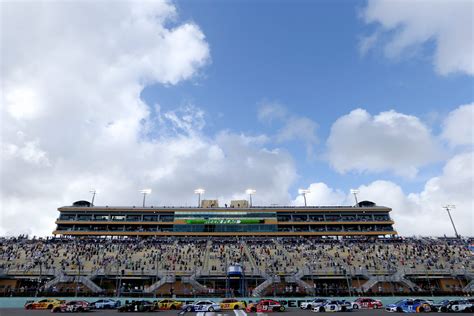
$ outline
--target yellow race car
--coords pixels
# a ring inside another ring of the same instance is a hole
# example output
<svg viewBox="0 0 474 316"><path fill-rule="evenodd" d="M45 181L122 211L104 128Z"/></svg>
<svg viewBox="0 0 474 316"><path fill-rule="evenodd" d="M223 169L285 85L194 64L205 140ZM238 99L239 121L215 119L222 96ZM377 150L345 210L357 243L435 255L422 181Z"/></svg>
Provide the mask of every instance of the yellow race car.
<svg viewBox="0 0 474 316"><path fill-rule="evenodd" d="M230 299L225 299L220 302L220 306L222 310L240 310L240 309L244 310L246 307L246 302L237 300L238 299L228 298Z"/></svg>
<svg viewBox="0 0 474 316"><path fill-rule="evenodd" d="M41 310L48 309L50 310L57 306L59 306L66 302L63 300L61 300L50 298L46 299L45 299L37 301L26 301L25 306L24 304L25 309L32 310Z"/></svg>
<svg viewBox="0 0 474 316"><path fill-rule="evenodd" d="M171 299L164 299L155 303L155 309L158 310L177 310L182 309L183 303L183 302L178 301Z"/></svg>

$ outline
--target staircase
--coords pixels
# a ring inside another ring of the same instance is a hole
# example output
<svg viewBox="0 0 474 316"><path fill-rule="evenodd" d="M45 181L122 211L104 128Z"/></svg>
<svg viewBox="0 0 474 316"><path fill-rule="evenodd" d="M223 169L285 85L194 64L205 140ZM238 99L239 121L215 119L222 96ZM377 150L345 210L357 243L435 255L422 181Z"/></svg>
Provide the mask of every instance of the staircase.
<svg viewBox="0 0 474 316"><path fill-rule="evenodd" d="M303 278L305 274L303 270L298 270L295 274L285 277L285 281L288 283L296 283L299 287L304 289L305 292L309 294L313 294L314 292L314 288L309 284L303 280L301 279Z"/></svg>
<svg viewBox="0 0 474 316"><path fill-rule="evenodd" d="M200 293L208 293L208 288L197 281L196 278L200 276L199 272L197 272L197 273L187 277L182 277L182 282L186 284L189 284L196 290Z"/></svg>
<svg viewBox="0 0 474 316"><path fill-rule="evenodd" d="M407 279L402 271L397 271L397 272L391 275L369 276L369 280L361 286L362 290L365 292L369 291L375 285L380 282L385 282L400 283L408 287L411 291L415 290L416 287L417 289L417 285L411 281Z"/></svg>
<svg viewBox="0 0 474 316"><path fill-rule="evenodd" d="M259 269L251 252L247 244L243 239L241 242L241 244L243 247L245 255L249 258L249 261L254 272L261 275L264 274L265 274L264 278L269 277L263 272L259 271ZM250 271L246 271L247 274Z"/></svg>
<svg viewBox="0 0 474 316"><path fill-rule="evenodd" d="M159 273L156 274L161 278L159 280L155 282L149 287L144 290L145 293L151 293L155 291L161 287L162 286L168 283L175 283L176 280L174 275L163 275Z"/></svg>
<svg viewBox="0 0 474 316"><path fill-rule="evenodd" d="M204 255L203 266L203 271L208 271L210 270L209 266L210 254L210 250L212 246L212 242L210 239L207 241L206 248Z"/></svg>
<svg viewBox="0 0 474 316"><path fill-rule="evenodd" d="M59 283L75 282L80 283L87 287L88 288L94 293L99 293L103 291L103 289L93 282L94 281L90 280L96 276L93 274L89 276L73 276L65 275L62 271L58 271L55 275L55 278L45 283L45 288L48 289L54 286Z"/></svg>
<svg viewBox="0 0 474 316"><path fill-rule="evenodd" d="M99 293L103 291L103 289L96 284L96 283L92 281L90 276L80 276L78 279L78 281L87 287L94 293Z"/></svg>
<svg viewBox="0 0 474 316"><path fill-rule="evenodd" d="M276 275L274 276L268 276L268 277L265 281L260 284L253 290L252 295L254 297L260 297L268 287L275 283L280 283L281 281L280 277Z"/></svg>

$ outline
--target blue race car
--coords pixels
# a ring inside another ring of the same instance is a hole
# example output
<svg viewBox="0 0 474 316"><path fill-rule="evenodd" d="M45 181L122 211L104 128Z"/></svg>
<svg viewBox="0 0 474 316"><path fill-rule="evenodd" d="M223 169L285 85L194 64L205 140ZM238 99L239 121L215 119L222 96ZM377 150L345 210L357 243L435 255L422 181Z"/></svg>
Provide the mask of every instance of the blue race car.
<svg viewBox="0 0 474 316"><path fill-rule="evenodd" d="M220 311L221 309L220 304L214 302L209 300L203 300L201 301L197 301L192 304L187 304L183 306L183 310L187 312L205 312L210 311L208 312Z"/></svg>
<svg viewBox="0 0 474 316"><path fill-rule="evenodd" d="M386 306L385 310L389 312L397 312L414 313L429 312L433 309L429 301L422 299L404 299L392 304L390 304Z"/></svg>

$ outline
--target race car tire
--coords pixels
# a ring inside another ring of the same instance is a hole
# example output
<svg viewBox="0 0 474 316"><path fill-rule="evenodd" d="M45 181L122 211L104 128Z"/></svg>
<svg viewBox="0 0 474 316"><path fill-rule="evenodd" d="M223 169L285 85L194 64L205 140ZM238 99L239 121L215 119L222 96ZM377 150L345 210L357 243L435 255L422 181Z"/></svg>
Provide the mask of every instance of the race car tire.
<svg viewBox="0 0 474 316"><path fill-rule="evenodd" d="M308 304L310 305L306 305L308 306L304 309L308 309L311 310L312 309L312 305Z"/></svg>
<svg viewBox="0 0 474 316"><path fill-rule="evenodd" d="M326 311L324 307L320 307L319 310L319 312L325 312Z"/></svg>
<svg viewBox="0 0 474 316"><path fill-rule="evenodd" d="M189 305L186 309L187 312L191 312L192 311L192 307L190 306Z"/></svg>
<svg viewBox="0 0 474 316"><path fill-rule="evenodd" d="M84 309L82 307L78 307L77 312L82 313L80 312L84 312Z"/></svg>
<svg viewBox="0 0 474 316"><path fill-rule="evenodd" d="M280 306L279 309L280 312L284 312L285 311L285 307L284 306Z"/></svg>
<svg viewBox="0 0 474 316"><path fill-rule="evenodd" d="M400 307L397 307L396 310L396 312L402 313L403 311L404 310Z"/></svg>
<svg viewBox="0 0 474 316"><path fill-rule="evenodd" d="M239 310L241 308L237 305L235 305L233 309L235 310Z"/></svg>
<svg viewBox="0 0 474 316"><path fill-rule="evenodd" d="M214 312L214 308L212 306L208 308L209 313L210 312Z"/></svg>
<svg viewBox="0 0 474 316"><path fill-rule="evenodd" d="M442 307L441 307L440 311L444 313L445 312L447 312L447 308L444 306Z"/></svg>
<svg viewBox="0 0 474 316"><path fill-rule="evenodd" d="M51 310L53 307L53 305L51 304L47 306L47 309Z"/></svg>
<svg viewBox="0 0 474 316"><path fill-rule="evenodd" d="M256 307L252 307L251 306L250 311L255 313L257 311Z"/></svg>
<svg viewBox="0 0 474 316"><path fill-rule="evenodd" d="M54 313L56 313L60 312L60 308L58 307L54 308L53 308L51 312Z"/></svg>
<svg viewBox="0 0 474 316"><path fill-rule="evenodd" d="M353 309L359 309L359 306L356 304L354 304L353 307Z"/></svg>
<svg viewBox="0 0 474 316"><path fill-rule="evenodd" d="M421 313L425 312L425 308L423 306L419 306L417 309L417 312Z"/></svg>
<svg viewBox="0 0 474 316"><path fill-rule="evenodd" d="M26 304L25 309L30 310L34 307L30 304L28 305L27 306Z"/></svg>
<svg viewBox="0 0 474 316"><path fill-rule="evenodd" d="M175 305L171 305L170 308L172 310L176 310L176 306Z"/></svg>
<svg viewBox="0 0 474 316"><path fill-rule="evenodd" d="M374 309L378 309L380 307L378 305L374 305L373 308Z"/></svg>

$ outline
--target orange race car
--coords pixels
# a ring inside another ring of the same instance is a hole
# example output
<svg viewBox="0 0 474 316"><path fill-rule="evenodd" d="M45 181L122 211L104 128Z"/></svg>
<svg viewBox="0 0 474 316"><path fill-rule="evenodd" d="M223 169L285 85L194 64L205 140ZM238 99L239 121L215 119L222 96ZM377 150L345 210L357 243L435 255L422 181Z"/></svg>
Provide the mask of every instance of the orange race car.
<svg viewBox="0 0 474 316"><path fill-rule="evenodd" d="M65 301L51 298L47 298L49 299L45 299L37 301L26 301L25 306L24 304L25 309L32 310L41 310L48 309L50 310L57 306L61 306L60 305L65 303Z"/></svg>

